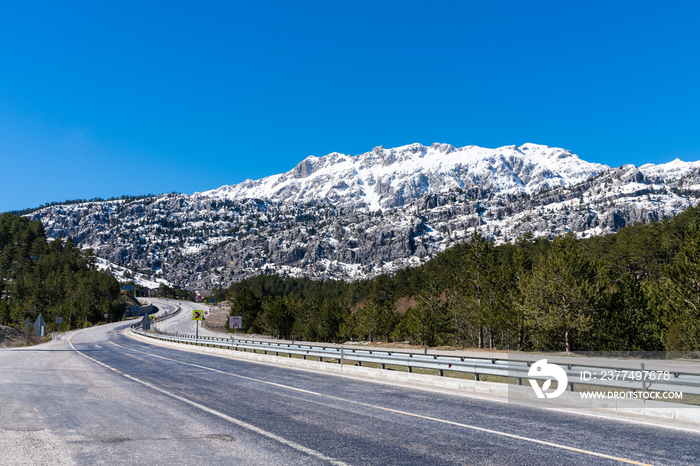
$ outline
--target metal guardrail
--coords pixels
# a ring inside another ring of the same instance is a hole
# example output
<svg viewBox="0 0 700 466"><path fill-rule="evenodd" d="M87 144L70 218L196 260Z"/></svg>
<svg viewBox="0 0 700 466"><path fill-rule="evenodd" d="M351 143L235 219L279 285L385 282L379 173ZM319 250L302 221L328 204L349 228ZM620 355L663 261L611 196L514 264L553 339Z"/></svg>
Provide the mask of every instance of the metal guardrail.
<svg viewBox="0 0 700 466"><path fill-rule="evenodd" d="M151 325L162 322L171 318L179 314L181 310L181 306L179 304L176 312L166 314L158 317L153 321L152 320ZM131 326L132 330L137 330L143 327L140 319L139 321ZM157 328L153 327L154 330L160 333Z"/></svg>
<svg viewBox="0 0 700 466"><path fill-rule="evenodd" d="M200 336L199 339L187 334L148 333L137 329L138 325L132 326L133 331L147 337L179 343L228 348L232 350L261 351L265 354L286 355L290 358L294 355L300 355L304 358L315 357L321 361L325 359L334 360L341 365L349 362L358 364L367 363L378 364L383 370L388 365L407 367L409 372L416 368L437 370L440 377L447 371L473 374L476 381L480 375L498 376L516 379L518 384L522 384L522 378L544 380L550 377L533 377L528 375L531 365L544 357L535 357L531 360L469 357L391 351L386 349L372 349L274 342ZM700 395L700 373L665 371L669 380L652 380L644 376L658 371L644 371L644 363L640 363L640 367L630 367L633 361L629 361L630 365L626 367L579 364L556 363L565 367L568 378L569 390L573 392L575 384L619 389L665 391L663 392L681 391L685 394ZM642 372L642 380L619 379L613 376L618 371L632 373ZM612 373L612 380L585 379L585 373L599 374L603 372Z"/></svg>
<svg viewBox="0 0 700 466"><path fill-rule="evenodd" d="M156 319L153 323L153 324L162 322L171 318L179 314L181 310L181 306L177 304L177 309L175 312L166 314L156 318Z"/></svg>

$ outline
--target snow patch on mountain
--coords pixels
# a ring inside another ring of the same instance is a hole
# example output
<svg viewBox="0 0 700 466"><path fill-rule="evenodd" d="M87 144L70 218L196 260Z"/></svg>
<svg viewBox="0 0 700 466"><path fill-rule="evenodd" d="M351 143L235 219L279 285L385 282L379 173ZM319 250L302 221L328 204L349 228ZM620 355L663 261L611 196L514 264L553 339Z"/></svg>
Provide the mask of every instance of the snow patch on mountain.
<svg viewBox="0 0 700 466"><path fill-rule="evenodd" d="M646 164L639 167L639 170L648 177L656 180L662 183L669 183L677 181L688 175L700 167L700 161L694 162L684 162L677 158L672 161L664 164L660 164L656 165L652 164Z"/></svg>
<svg viewBox="0 0 700 466"><path fill-rule="evenodd" d="M145 274L138 272L134 272L126 268L99 257L96 257L96 268L100 271L106 271L110 273L121 283L128 283L132 282L140 286L151 289L157 289L162 285L173 287L172 283L163 278L148 278ZM160 269L155 271L155 275L160 274L161 270Z"/></svg>

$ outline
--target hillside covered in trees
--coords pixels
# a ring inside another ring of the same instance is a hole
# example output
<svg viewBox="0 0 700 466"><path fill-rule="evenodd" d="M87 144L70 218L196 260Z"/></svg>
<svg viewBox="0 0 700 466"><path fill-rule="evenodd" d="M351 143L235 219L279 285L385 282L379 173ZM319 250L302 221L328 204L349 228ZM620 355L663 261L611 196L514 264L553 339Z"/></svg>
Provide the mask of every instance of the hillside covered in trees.
<svg viewBox="0 0 700 466"><path fill-rule="evenodd" d="M22 328L27 316L34 322L40 313L48 324L58 316L63 317L62 328L74 328L86 322L95 323L104 319L104 314L109 314L112 320L121 317L122 310L117 298L121 287L112 275L95 270L92 253L82 251L74 245L70 238L47 242L43 224L6 213L0 216L0 314L3 324Z"/></svg>
<svg viewBox="0 0 700 466"><path fill-rule="evenodd" d="M551 240L526 236L513 243L495 245L476 232L468 243L451 248L420 267L400 270L394 274L350 283L332 280L320 281L265 275L249 278L219 292L219 297L233 301L231 315L242 315L245 331L309 340L342 341L353 339L409 342L419 344L518 350L617 351L700 350L700 209L691 207L673 219L624 227L614 234L578 240L571 234Z"/></svg>

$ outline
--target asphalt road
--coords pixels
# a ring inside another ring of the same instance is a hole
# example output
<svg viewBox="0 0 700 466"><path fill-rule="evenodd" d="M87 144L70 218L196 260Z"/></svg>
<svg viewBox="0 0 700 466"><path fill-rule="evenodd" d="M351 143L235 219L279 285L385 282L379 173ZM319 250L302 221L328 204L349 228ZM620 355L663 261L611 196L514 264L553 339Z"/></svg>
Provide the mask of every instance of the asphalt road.
<svg viewBox="0 0 700 466"><path fill-rule="evenodd" d="M213 306L185 301L181 301L161 299L148 299L159 309L158 316L167 313L174 313L180 306L181 310L179 314L169 319L158 323L157 326L160 331L171 333L183 333L195 335L196 330L196 326L199 325L198 331L200 336L208 336L221 337L221 334L209 330L200 323L192 320L192 311L196 309L208 311Z"/></svg>
<svg viewBox="0 0 700 466"><path fill-rule="evenodd" d="M700 433L629 422L510 405L504 402L381 384L189 352L144 343L124 334L128 324L118 323L80 331L61 341L30 348L0 350L0 464L258 464L447 465L456 464L501 465L545 464L560 465L637 464L676 465L700 464Z"/></svg>

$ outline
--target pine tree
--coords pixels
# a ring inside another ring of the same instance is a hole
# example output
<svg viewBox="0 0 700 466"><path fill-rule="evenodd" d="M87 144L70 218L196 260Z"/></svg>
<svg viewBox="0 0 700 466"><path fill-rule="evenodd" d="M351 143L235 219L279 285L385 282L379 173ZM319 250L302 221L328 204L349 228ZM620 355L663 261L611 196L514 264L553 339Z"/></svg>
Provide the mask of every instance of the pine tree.
<svg viewBox="0 0 700 466"><path fill-rule="evenodd" d="M484 329L489 333L489 346L493 349L493 332L497 322L502 299L500 292L492 242L486 240L479 232L475 231L472 236L470 243L464 250L462 265L457 270L453 279L456 286L453 291L450 304L456 340L459 340L459 332L468 329L476 330L479 349L484 347Z"/></svg>
<svg viewBox="0 0 700 466"><path fill-rule="evenodd" d="M433 346L437 344L439 337L444 331L448 318L446 302L442 297L442 293L435 279L431 277L428 281L422 292L417 296L417 305L407 311L402 321L404 332L412 336L422 345Z"/></svg>
<svg viewBox="0 0 700 466"><path fill-rule="evenodd" d="M385 334L388 340L389 335L396 323L396 317L389 307L389 303L380 304L372 294L360 310L356 313L356 334L364 337L366 336L370 342L377 341L378 337Z"/></svg>
<svg viewBox="0 0 700 466"><path fill-rule="evenodd" d="M243 329L250 333L254 333L260 330L261 324L259 318L262 308L261 300L247 287L241 287L236 293L231 306L230 315L235 316L241 316L243 321Z"/></svg>
<svg viewBox="0 0 700 466"><path fill-rule="evenodd" d="M667 278L664 289L668 312L667 318L669 327L673 327L676 324L681 324L684 333L689 347L683 349L696 350L700 347L700 229L697 224L691 224L686 228L684 241L674 259L673 265L667 268L666 274Z"/></svg>
<svg viewBox="0 0 700 466"><path fill-rule="evenodd" d="M570 352L572 348L572 333L583 334L591 328L593 307L592 302L592 286L595 279L594 269L586 259L573 233L554 239L549 250L531 272L520 279L519 287L522 298L521 304L527 326L540 338L535 344L540 349L555 349L563 343L565 351Z"/></svg>

